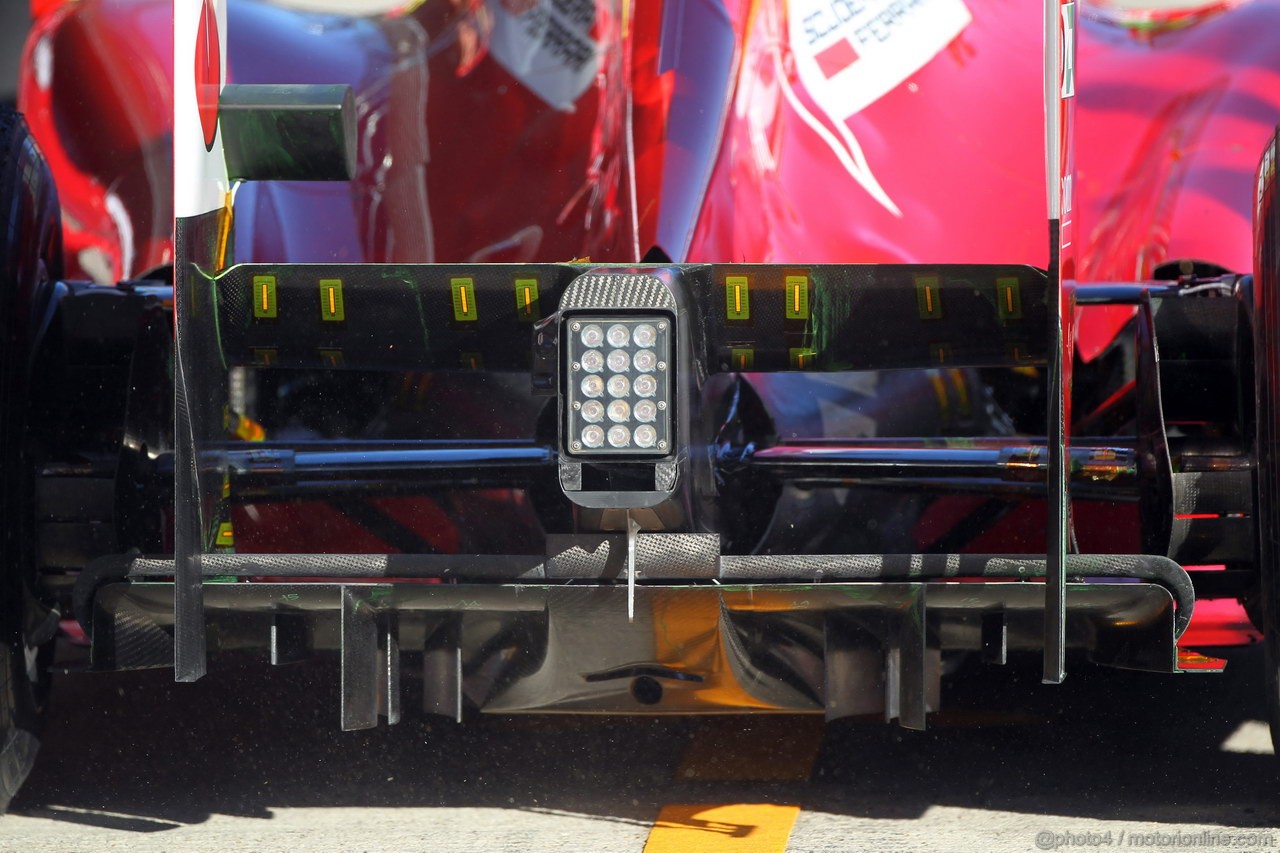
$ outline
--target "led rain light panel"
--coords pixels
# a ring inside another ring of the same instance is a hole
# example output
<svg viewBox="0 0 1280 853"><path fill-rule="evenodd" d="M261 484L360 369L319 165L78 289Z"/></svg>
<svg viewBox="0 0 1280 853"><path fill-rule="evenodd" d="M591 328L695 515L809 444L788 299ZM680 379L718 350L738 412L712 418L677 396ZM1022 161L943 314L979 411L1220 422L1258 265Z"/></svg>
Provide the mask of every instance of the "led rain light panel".
<svg viewBox="0 0 1280 853"><path fill-rule="evenodd" d="M566 322L565 337L568 342L568 380L566 384L566 448L574 455L626 455L665 456L671 452L672 379L671 350L672 321L665 315L630 317L574 317Z"/></svg>

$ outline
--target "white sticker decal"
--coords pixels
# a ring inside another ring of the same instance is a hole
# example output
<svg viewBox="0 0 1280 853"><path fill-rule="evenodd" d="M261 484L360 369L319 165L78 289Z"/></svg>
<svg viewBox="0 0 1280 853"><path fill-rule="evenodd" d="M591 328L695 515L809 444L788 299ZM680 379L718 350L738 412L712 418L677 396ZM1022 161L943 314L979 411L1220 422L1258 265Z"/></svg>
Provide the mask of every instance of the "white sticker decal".
<svg viewBox="0 0 1280 853"><path fill-rule="evenodd" d="M523 84L554 108L570 113L579 98L594 81L599 65L601 47L592 34L596 20L596 0L492 0L489 5L494 14L494 24L490 41L490 52L494 59Z"/></svg>
<svg viewBox="0 0 1280 853"><path fill-rule="evenodd" d="M176 217L188 217L223 208L229 186L217 114L219 97L226 77L226 0L174 0L174 97L174 212Z"/></svg>
<svg viewBox="0 0 1280 853"><path fill-rule="evenodd" d="M1074 83L1075 69L1075 3L1071 2L1061 6L1063 49L1061 98L1073 97L1075 93Z"/></svg>
<svg viewBox="0 0 1280 853"><path fill-rule="evenodd" d="M946 47L973 19L963 0L789 0L789 38L800 82L818 105L833 121L842 122L900 85Z"/></svg>

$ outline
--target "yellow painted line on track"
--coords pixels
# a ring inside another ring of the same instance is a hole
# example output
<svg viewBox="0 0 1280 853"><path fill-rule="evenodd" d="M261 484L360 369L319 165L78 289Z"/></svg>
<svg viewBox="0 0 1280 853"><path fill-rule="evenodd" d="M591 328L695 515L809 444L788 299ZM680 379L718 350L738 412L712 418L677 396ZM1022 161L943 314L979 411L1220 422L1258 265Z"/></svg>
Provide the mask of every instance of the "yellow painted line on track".
<svg viewBox="0 0 1280 853"><path fill-rule="evenodd" d="M745 782L808 781L818 757L826 730L823 718L817 715L770 715L750 717L732 716L708 718L700 722L675 772L676 782L734 781ZM796 805L761 803L669 804L662 808L648 837L643 853L784 853L800 808Z"/></svg>
<svg viewBox="0 0 1280 853"><path fill-rule="evenodd" d="M783 853L800 810L799 806L762 803L739 804L690 805L680 804L663 806L644 846L644 853L774 853Z"/></svg>
<svg viewBox="0 0 1280 853"><path fill-rule="evenodd" d="M744 718L733 716L709 718L700 725L676 771L676 781L804 781L809 780L827 729L821 715L792 715L788 714Z"/></svg>

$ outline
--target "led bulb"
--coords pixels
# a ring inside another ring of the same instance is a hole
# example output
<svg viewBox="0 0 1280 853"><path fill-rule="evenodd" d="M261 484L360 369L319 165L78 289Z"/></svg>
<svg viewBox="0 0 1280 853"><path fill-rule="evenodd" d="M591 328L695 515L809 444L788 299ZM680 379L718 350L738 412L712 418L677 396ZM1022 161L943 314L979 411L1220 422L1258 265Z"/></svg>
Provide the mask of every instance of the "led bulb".
<svg viewBox="0 0 1280 853"><path fill-rule="evenodd" d="M645 349L637 352L633 359L633 363L636 370L640 372L651 372L655 369L657 362L657 358L653 351Z"/></svg>
<svg viewBox="0 0 1280 853"><path fill-rule="evenodd" d="M607 334L608 343L613 347L623 347L627 345L630 339L630 334L628 329L625 325L619 324L615 324L609 327Z"/></svg>
<svg viewBox="0 0 1280 853"><path fill-rule="evenodd" d="M657 335L654 326L646 323L636 326L632 334L633 339L636 346L645 348L653 346L656 340Z"/></svg>
<svg viewBox="0 0 1280 853"><path fill-rule="evenodd" d="M646 423L651 423L656 419L657 413L657 405L651 400L640 400L634 406L633 413L636 420Z"/></svg>
<svg viewBox="0 0 1280 853"><path fill-rule="evenodd" d="M637 446L644 448L653 447L657 440L657 433L654 427L647 425L641 425L635 430L634 439Z"/></svg>
<svg viewBox="0 0 1280 853"><path fill-rule="evenodd" d="M634 390L637 395L641 397L652 397L656 393L657 387L657 381L652 375L645 374L636 377L634 384Z"/></svg>
<svg viewBox="0 0 1280 853"><path fill-rule="evenodd" d="M590 373L600 373L604 367L605 359L600 350L591 349L584 352L581 358L581 365L584 370Z"/></svg>
<svg viewBox="0 0 1280 853"><path fill-rule="evenodd" d="M622 375L613 375L608 381L608 391L610 395L616 398L626 397L630 389L630 383L627 377ZM594 397L599 395L590 395Z"/></svg>
<svg viewBox="0 0 1280 853"><path fill-rule="evenodd" d="M627 446L630 442L630 432L627 427L620 425L615 425L608 430L608 440L611 445L616 448L621 448Z"/></svg>
<svg viewBox="0 0 1280 853"><path fill-rule="evenodd" d="M582 342L585 346L593 348L601 346L604 338L604 333L601 326L596 324L590 324L582 329L580 337Z"/></svg>
<svg viewBox="0 0 1280 853"><path fill-rule="evenodd" d="M605 433L602 427L594 425L590 425L583 429L581 436L582 442L586 447L593 448L598 448L604 443L605 437Z"/></svg>
<svg viewBox="0 0 1280 853"><path fill-rule="evenodd" d="M623 400L614 400L609 405L607 411L609 419L615 423L624 423L628 421L631 413L629 404Z"/></svg>
<svg viewBox="0 0 1280 853"><path fill-rule="evenodd" d="M597 400L589 400L582 405L581 412L583 419L589 423L598 423L603 419L605 412L604 404Z"/></svg>
<svg viewBox="0 0 1280 853"><path fill-rule="evenodd" d="M600 376L592 375L584 378L581 383L581 391L587 397L592 398L601 397L604 392L604 381Z"/></svg>
<svg viewBox="0 0 1280 853"><path fill-rule="evenodd" d="M630 366L630 358L627 352L623 350L614 350L608 354L607 363L610 371L620 373L628 371Z"/></svg>

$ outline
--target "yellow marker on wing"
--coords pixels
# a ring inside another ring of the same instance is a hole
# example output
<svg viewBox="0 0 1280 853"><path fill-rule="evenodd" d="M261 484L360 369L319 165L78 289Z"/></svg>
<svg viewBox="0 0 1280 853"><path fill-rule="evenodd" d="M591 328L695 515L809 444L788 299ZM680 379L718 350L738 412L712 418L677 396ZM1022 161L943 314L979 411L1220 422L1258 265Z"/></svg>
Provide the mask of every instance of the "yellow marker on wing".
<svg viewBox="0 0 1280 853"><path fill-rule="evenodd" d="M793 320L808 320L810 315L810 276L797 274L785 276L786 308L786 318Z"/></svg>
<svg viewBox="0 0 1280 853"><path fill-rule="evenodd" d="M478 314L475 297L474 280L470 277L456 277L450 279L450 283L454 318L456 322L468 322L478 320Z"/></svg>
<svg viewBox="0 0 1280 853"><path fill-rule="evenodd" d="M343 284L341 279L332 278L330 279L320 279L319 284L321 319L326 322L345 322L345 308L343 294Z"/></svg>
<svg viewBox="0 0 1280 853"><path fill-rule="evenodd" d="M915 276L915 283L917 295L917 306L919 315L922 320L940 319L942 315L942 309L939 277L935 275Z"/></svg>
<svg viewBox="0 0 1280 853"><path fill-rule="evenodd" d="M1022 311L1019 279L1015 277L1001 277L996 279L997 303L998 317L1002 321L1022 319Z"/></svg>
<svg viewBox="0 0 1280 853"><path fill-rule="evenodd" d="M789 348L789 364L792 369L801 370L806 370L811 369L815 366L817 353L816 349L810 348Z"/></svg>
<svg viewBox="0 0 1280 853"><path fill-rule="evenodd" d="M539 282L537 278L529 277L516 278L514 282L517 316L520 321L534 321L540 319L539 302Z"/></svg>
<svg viewBox="0 0 1280 853"><path fill-rule="evenodd" d="M726 318L731 321L745 321L750 320L750 282L748 276L742 275L732 275L725 278L726 296Z"/></svg>
<svg viewBox="0 0 1280 853"><path fill-rule="evenodd" d="M277 303L277 278L273 275L256 275L252 278L254 293L254 319L276 319L278 310Z"/></svg>

